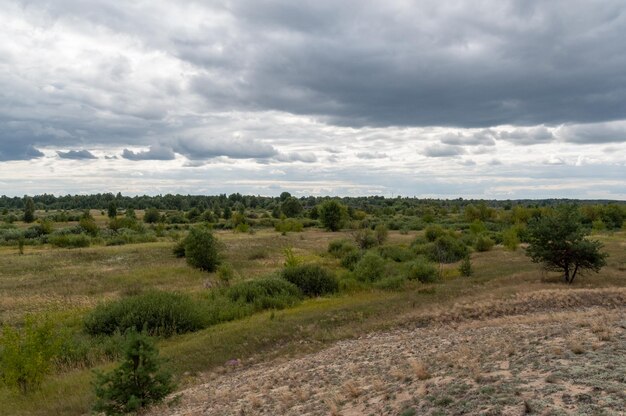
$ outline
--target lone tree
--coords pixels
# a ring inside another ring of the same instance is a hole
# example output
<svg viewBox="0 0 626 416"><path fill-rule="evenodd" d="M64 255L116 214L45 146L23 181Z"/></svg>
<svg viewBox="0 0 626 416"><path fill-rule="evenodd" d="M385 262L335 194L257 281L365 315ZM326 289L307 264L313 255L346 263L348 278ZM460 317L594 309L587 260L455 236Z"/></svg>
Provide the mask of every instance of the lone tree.
<svg viewBox="0 0 626 416"><path fill-rule="evenodd" d="M152 340L144 333L130 332L128 337L123 360L119 367L108 373L96 373L95 392L97 399L93 409L97 412L103 412L107 415L119 415L137 411L154 403L159 403L174 389L171 374L160 369L160 362L158 358L158 352Z"/></svg>
<svg viewBox="0 0 626 416"><path fill-rule="evenodd" d="M324 202L319 206L318 211L320 220L323 225L327 229L331 231L338 231L341 227L343 220L347 214L347 209L344 205L339 202L335 200L329 200Z"/></svg>
<svg viewBox="0 0 626 416"><path fill-rule="evenodd" d="M25 223L32 223L35 219L35 207L33 199L31 197L27 197L25 200L24 211L24 216L23 218Z"/></svg>
<svg viewBox="0 0 626 416"><path fill-rule="evenodd" d="M543 263L545 270L562 272L565 282L571 284L579 272L588 269L597 273L606 263L605 259L609 254L599 251L603 246L601 242L585 238L588 232L582 225L581 216L577 207L573 205L562 205L556 209L554 213L530 221L528 225L529 239L529 245L526 250L527 255L536 263Z"/></svg>
<svg viewBox="0 0 626 416"><path fill-rule="evenodd" d="M117 214L117 205L115 201L110 201L109 205L108 206L108 216L111 220L112 219L116 218Z"/></svg>

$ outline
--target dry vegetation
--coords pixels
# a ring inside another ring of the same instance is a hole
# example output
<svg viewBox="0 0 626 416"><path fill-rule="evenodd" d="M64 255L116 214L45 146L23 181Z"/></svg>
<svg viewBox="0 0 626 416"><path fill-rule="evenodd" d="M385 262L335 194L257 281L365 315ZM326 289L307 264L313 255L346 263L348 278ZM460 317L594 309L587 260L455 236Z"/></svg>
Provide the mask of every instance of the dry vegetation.
<svg viewBox="0 0 626 416"><path fill-rule="evenodd" d="M340 414L344 415L493 414L624 414L626 379L626 236L624 231L593 236L602 240L611 256L601 274L584 276L571 287L562 286L559 275L543 274L520 250L508 251L499 246L490 251L472 253L473 278L460 278L456 263L442 266L443 280L435 284L408 283L399 290L347 290L336 296L307 300L295 308L266 312L158 342L168 368L176 374L182 394L172 407L157 408L152 414ZM11 247L0 247L0 320L18 325L28 313L47 314L68 327L80 325L83 313L105 299L114 299L153 288L199 295L220 283L217 275L196 271L171 254L173 240L168 237L154 243L106 247L102 246L71 250L51 249L46 246L27 247L22 257ZM286 246L301 260L318 262L342 275L338 260L326 254L329 241L351 234L312 230L284 235L266 229L253 234L218 232L226 247L226 261L234 266L235 280L257 277L282 267ZM92 402L90 369L73 368L50 377L39 391L24 397L0 388L0 414L86 414ZM389 244L409 245L417 233L390 232ZM108 368L111 363L103 362L98 368Z"/></svg>

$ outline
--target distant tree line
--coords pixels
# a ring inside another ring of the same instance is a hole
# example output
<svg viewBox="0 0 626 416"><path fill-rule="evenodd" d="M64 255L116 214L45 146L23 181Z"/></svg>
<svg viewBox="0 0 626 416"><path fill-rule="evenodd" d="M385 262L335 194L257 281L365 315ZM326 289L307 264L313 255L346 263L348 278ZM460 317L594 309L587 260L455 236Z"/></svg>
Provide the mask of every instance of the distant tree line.
<svg viewBox="0 0 626 416"><path fill-rule="evenodd" d="M310 196L297 198L284 191L279 197L251 195L243 195L239 193L212 195L191 195L171 194L151 196L124 196L120 193L102 193L87 195L73 195L57 196L48 194L20 197L0 196L0 209L12 209L23 210L31 197L36 210L74 210L95 209L108 210L113 206L122 211L129 208L140 209L155 208L161 210L174 210L187 211L194 208L201 210L220 208L236 209L241 206L246 209L260 208L270 210L277 208L285 211L287 216L297 216L304 210L308 210L328 200L335 199L352 210L361 210L370 214L392 215L398 213L409 215L428 215L428 210L439 209L450 210L454 212L469 206L475 213L476 218L484 220L489 214L489 207L509 210L517 206L532 208L548 207L572 202L581 205L605 205L612 202L617 205L626 206L625 202L602 200L588 200L582 201L563 199L523 200L479 200L458 198L454 199L428 199L400 196L392 198L381 196L347 197L320 197ZM403 212L408 209L414 209L416 212ZM433 215L438 213L433 211Z"/></svg>

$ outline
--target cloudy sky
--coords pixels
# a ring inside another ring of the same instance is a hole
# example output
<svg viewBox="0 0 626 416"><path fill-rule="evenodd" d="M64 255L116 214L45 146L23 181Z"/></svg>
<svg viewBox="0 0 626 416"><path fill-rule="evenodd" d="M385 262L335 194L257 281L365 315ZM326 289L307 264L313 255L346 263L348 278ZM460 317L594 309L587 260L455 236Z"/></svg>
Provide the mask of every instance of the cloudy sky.
<svg viewBox="0 0 626 416"><path fill-rule="evenodd" d="M556 197L626 199L626 5L622 0L560 1L323 0L123 1L90 0L0 1L0 194L121 192L125 195L171 193L211 194L236 192L274 196L285 190L297 195L363 195L496 198L500 199Z"/></svg>

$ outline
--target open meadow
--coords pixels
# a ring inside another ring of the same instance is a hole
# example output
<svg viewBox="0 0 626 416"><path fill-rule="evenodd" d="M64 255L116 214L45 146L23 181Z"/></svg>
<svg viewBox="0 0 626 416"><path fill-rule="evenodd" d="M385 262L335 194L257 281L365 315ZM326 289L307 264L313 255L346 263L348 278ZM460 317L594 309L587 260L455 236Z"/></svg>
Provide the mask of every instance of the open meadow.
<svg viewBox="0 0 626 416"><path fill-rule="evenodd" d="M175 294L188 308L189 328L183 318L169 328L162 321L153 328L163 367L171 373L177 389L152 414L404 414L567 414L624 414L626 379L626 232L622 230L594 230L590 237L601 242L608 256L599 273L587 271L568 286L559 272L546 272L525 254L526 243L505 246L506 227L498 229L486 219L463 223L459 213L417 229L349 226L334 232L315 226L286 231L280 225L290 219L274 220L278 226L223 229L210 232L219 243L220 266L209 272L192 266L174 250L196 225L159 230L150 225L135 234L150 235L150 241L106 244L108 219L93 209L93 221L101 231L85 247L63 248L42 240L24 245L6 244L0 247L0 320L5 328L28 328L28 321L50 322L55 343L51 366L33 388L0 387L0 415L89 414L95 401L94 370L110 371L121 357L125 334L122 326L109 329L110 306L132 299L158 303L162 294ZM289 279L287 271L314 265L337 286L318 292L290 292L289 288L268 289L261 295L251 289L251 281L270 286ZM460 256L444 258L437 243L445 241L462 242ZM79 225L79 221L55 223L48 236ZM17 221L11 230L27 230L28 225Z"/></svg>

